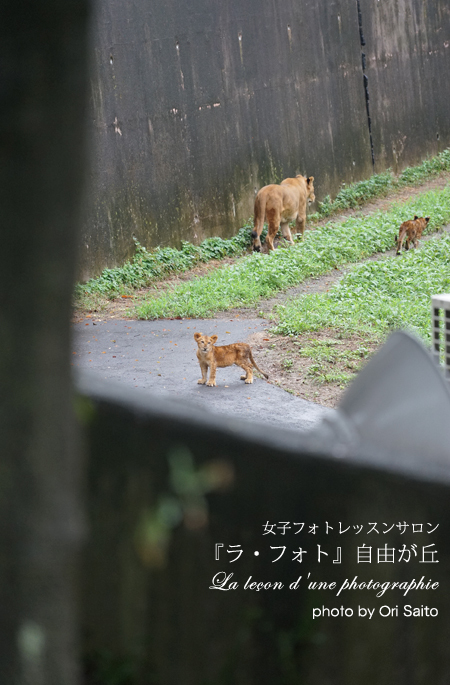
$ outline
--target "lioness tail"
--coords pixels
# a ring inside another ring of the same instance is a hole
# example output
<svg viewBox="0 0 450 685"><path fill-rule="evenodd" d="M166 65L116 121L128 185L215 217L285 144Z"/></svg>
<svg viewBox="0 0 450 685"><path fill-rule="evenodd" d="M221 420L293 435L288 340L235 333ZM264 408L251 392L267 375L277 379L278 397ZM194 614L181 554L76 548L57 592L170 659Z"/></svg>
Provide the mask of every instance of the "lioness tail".
<svg viewBox="0 0 450 685"><path fill-rule="evenodd" d="M253 357L251 349L250 348L249 356L252 363L255 368L267 379L269 378L268 374L267 374L260 369L257 365Z"/></svg>
<svg viewBox="0 0 450 685"><path fill-rule="evenodd" d="M259 237L263 229L265 216L266 198L265 196L261 196L258 194L255 199L254 212L254 229L252 233L253 238Z"/></svg>

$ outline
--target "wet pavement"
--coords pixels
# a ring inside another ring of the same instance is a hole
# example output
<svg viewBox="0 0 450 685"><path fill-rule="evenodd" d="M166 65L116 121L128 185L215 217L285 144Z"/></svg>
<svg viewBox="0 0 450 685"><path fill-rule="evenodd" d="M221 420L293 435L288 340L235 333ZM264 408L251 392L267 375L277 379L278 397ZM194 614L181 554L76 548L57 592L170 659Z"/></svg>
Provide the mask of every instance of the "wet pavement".
<svg viewBox="0 0 450 685"><path fill-rule="evenodd" d="M122 319L102 321L87 317L83 322L72 324L73 338L72 364L75 368L92 370L102 378L117 381L166 398L172 397L202 407L207 411L297 430L307 430L332 410L294 396L264 380L254 377L254 384L247 384L240 380L241 368L234 366L217 370L217 387L209 387L197 384L201 374L196 354L197 345L193 337L197 330L207 335L218 334L218 346L240 341L245 343L252 334L269 328L269 322L262 319L206 320L183 319L177 320L139 321ZM255 360L264 371L264 366L254 350Z"/></svg>

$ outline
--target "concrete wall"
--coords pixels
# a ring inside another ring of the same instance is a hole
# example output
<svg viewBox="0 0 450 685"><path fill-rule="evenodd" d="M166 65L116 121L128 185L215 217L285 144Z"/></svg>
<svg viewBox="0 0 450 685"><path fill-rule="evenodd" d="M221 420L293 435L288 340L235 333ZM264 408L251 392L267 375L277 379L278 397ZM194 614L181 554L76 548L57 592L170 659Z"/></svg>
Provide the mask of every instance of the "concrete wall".
<svg viewBox="0 0 450 685"><path fill-rule="evenodd" d="M88 187L80 260L80 277L89 277L105 267L118 264L133 253L132 234L147 247L179 243L182 238L196 242L209 235L231 235L252 214L254 193L263 185L300 172L315 176L318 199L337 192L341 184L370 176L372 166L357 3L340 0L284 0L204 0L122 3L112 0L99 0L93 36L94 54L91 85L93 167ZM388 6L375 0L361 0L360 13L364 33L376 170L395 164L396 169L450 144L450 133L444 109L446 93L438 84L444 82L450 65L450 51L446 47L449 19L444 0L401 0Z"/></svg>
<svg viewBox="0 0 450 685"><path fill-rule="evenodd" d="M368 79L376 172L391 167L396 171L420 161L425 154L436 154L450 143L450 119L448 115L449 91L446 73L450 67L450 7L447 2L405 0L389 3L372 0L360 0L363 32L366 44L362 49L366 54L366 72Z"/></svg>

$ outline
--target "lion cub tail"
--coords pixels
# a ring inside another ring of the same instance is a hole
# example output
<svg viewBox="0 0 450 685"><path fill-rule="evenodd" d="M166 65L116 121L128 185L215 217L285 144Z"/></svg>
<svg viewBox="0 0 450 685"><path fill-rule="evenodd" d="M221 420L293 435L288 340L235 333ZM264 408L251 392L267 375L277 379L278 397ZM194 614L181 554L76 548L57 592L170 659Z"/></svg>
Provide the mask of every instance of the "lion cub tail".
<svg viewBox="0 0 450 685"><path fill-rule="evenodd" d="M268 374L267 374L260 369L257 365L253 357L252 352L250 347L249 354L249 356L250 360L255 368L267 379L269 378Z"/></svg>

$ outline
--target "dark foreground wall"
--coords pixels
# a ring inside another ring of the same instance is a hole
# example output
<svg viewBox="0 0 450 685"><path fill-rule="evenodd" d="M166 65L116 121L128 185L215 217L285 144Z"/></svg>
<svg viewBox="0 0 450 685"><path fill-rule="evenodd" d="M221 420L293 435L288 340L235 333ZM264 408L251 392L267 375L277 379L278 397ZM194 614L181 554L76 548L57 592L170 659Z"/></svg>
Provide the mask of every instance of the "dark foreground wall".
<svg viewBox="0 0 450 685"><path fill-rule="evenodd" d="M121 682L131 685L255 685L324 685L424 685L450 682L450 657L448 649L450 596L448 578L450 563L449 533L450 429L447 422L450 396L423 349L399 336L393 337L352 386L338 412L311 433L283 431L212 414L85 376L81 381L89 458L87 505L89 532L82 569L82 621L87 661L87 685ZM410 421L410 397L414 397L415 425Z"/></svg>
<svg viewBox="0 0 450 685"><path fill-rule="evenodd" d="M252 213L254 194L262 185L299 173L315 175L318 199L337 191L341 183L368 177L372 171L372 146L377 169L402 166L450 144L450 132L444 109L446 94L439 84L444 82L450 65L449 18L445 0L401 0L388 8L374 0L351 1L310 0L275 2L268 0L179 0L131 3L99 0L93 40L95 53L92 74L93 167L88 187L87 208L81 247L80 276L86 277L121 262L133 252L133 235L147 247L179 243L182 238L195 242L209 235L231 235ZM364 86L360 23L366 43L365 71L369 87ZM370 140L366 102L368 95L374 144Z"/></svg>

